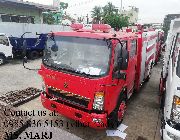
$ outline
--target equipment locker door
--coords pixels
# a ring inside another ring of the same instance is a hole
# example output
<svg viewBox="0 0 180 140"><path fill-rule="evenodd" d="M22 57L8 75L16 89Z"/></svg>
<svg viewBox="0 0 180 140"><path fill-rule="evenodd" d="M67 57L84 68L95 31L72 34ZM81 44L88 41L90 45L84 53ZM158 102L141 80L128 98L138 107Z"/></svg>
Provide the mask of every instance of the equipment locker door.
<svg viewBox="0 0 180 140"><path fill-rule="evenodd" d="M133 39L129 41L129 46L130 46L128 50L129 50L129 61L127 73L128 73L127 76L127 77L126 81L128 86L127 87L128 93L129 93L128 97L130 97L133 92L134 87L135 83L136 67L137 61L136 63L137 59L137 40Z"/></svg>

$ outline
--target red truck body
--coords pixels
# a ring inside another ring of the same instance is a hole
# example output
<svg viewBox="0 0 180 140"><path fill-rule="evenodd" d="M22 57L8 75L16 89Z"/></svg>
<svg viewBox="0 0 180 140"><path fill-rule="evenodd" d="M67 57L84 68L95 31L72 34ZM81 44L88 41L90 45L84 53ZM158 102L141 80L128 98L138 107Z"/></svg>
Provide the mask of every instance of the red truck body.
<svg viewBox="0 0 180 140"><path fill-rule="evenodd" d="M135 90L138 91L142 83L148 78L149 78L151 69L155 60L156 46L156 42L152 43L152 46L144 46L144 41L149 41L154 39L157 37L152 31L148 37L143 37L143 32L135 33L128 33L120 32L115 34L113 33L107 33L92 31L80 31L63 32L53 33L53 36L58 37L71 37L88 39L105 40L109 40L111 45L109 46L110 52L108 63L108 69L107 73L101 76L92 77L82 74L75 73L61 69L55 69L50 66L43 63L39 72L43 80L44 86L44 90L41 96L41 100L44 107L52 111L56 111L60 114L72 119L80 122L86 126L101 129L109 127L117 127L121 123L126 109L126 105L127 101ZM116 53L116 49L120 43L119 41L124 42L123 46L129 53L128 60L128 65L127 69L123 70L118 70L125 74L123 78L114 78L115 69ZM100 105L101 109L97 109ZM105 28L104 24L102 28ZM150 64L151 68L148 68ZM145 49L142 47L146 47Z"/></svg>

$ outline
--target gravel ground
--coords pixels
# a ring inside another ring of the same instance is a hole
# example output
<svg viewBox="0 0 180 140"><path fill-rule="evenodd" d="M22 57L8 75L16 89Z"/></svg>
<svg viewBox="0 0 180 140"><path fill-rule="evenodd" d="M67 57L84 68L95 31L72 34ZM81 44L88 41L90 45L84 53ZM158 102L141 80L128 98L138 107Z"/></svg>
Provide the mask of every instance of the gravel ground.
<svg viewBox="0 0 180 140"><path fill-rule="evenodd" d="M158 117L159 112L158 99L158 87L160 75L161 68L161 64L159 64L153 68L152 76L149 82L143 85L140 92L133 95L128 104L128 108L123 123L129 127L125 131L127 134L126 140L160 140L160 123ZM41 79L39 75L38 75L36 71L31 71L24 69L20 61L10 61L9 63L0 67L0 82L1 80L0 89L0 95L10 91L20 89L24 89L28 87L35 87L41 89ZM83 139L88 140L121 140L117 137L107 137L105 130L95 130L90 128L67 126L67 122L70 123L74 123L74 121L66 118L60 115L53 116L46 115L42 117L38 117L38 111L46 111L48 115L50 112L43 108L40 101L40 98L37 98L19 107L20 109L25 110L32 111L30 110L35 110L36 116L32 119L46 121L44 120L54 121L58 119L63 121L63 125L59 126L61 130L60 129L59 133L64 133L69 132ZM32 68L36 68L40 67L41 60L30 61L32 62L26 65Z"/></svg>
<svg viewBox="0 0 180 140"><path fill-rule="evenodd" d="M0 83L1 81L0 88L0 95L3 94L4 94L10 91L26 89L28 87L33 87L41 89L41 79L39 75L38 76L37 71L33 71L27 70L23 68L22 61L20 60L12 60L7 63L7 64L0 66ZM29 65L28 63L27 66L29 66L31 68L40 68L41 59L38 60L30 61Z"/></svg>

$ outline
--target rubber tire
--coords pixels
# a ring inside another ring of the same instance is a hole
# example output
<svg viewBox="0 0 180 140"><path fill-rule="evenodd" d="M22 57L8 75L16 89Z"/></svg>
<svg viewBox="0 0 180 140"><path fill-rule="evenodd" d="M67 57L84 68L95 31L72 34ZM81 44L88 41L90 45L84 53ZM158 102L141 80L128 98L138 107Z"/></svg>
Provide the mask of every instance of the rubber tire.
<svg viewBox="0 0 180 140"><path fill-rule="evenodd" d="M165 105L165 95L163 94L161 98L160 105L160 109L163 109Z"/></svg>
<svg viewBox="0 0 180 140"><path fill-rule="evenodd" d="M0 61L2 61L2 63L0 63L0 65L3 65L4 64L6 60L4 56L2 55L0 55Z"/></svg>
<svg viewBox="0 0 180 140"><path fill-rule="evenodd" d="M122 101L126 101L125 102L127 106L127 103L126 94L124 93L120 95L120 98L117 105L115 109L111 114L109 119L108 120L108 128L111 129L117 129L118 126L122 123L123 119L123 117L121 121L118 120L118 110L120 105Z"/></svg>
<svg viewBox="0 0 180 140"><path fill-rule="evenodd" d="M35 60L35 59L39 58L39 53L37 51L33 51L29 53L29 57L31 60Z"/></svg>
<svg viewBox="0 0 180 140"><path fill-rule="evenodd" d="M167 92L164 91L163 90L161 94L161 84L160 86L161 82L164 82L162 81L164 80L160 81L162 80L160 78L159 91L161 97L159 101L160 101L160 109L163 109L165 105L165 93Z"/></svg>

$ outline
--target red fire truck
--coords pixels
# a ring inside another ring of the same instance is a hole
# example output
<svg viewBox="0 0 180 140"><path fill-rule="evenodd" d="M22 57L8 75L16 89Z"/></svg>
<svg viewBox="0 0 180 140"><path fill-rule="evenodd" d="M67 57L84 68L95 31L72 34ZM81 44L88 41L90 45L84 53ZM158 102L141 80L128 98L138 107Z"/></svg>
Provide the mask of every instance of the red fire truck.
<svg viewBox="0 0 180 140"><path fill-rule="evenodd" d="M157 33L154 31L134 33L130 32L111 32L111 27L108 25L87 25L75 24L71 26L74 31L64 32L50 33L48 38L47 45L45 50L41 68L39 71L43 81L43 91L41 95L41 100L44 107L52 111L56 111L60 114L94 128L115 128L122 122L126 107L127 101L135 90L138 91L143 82L148 80L150 78L151 70L155 61Z"/></svg>

